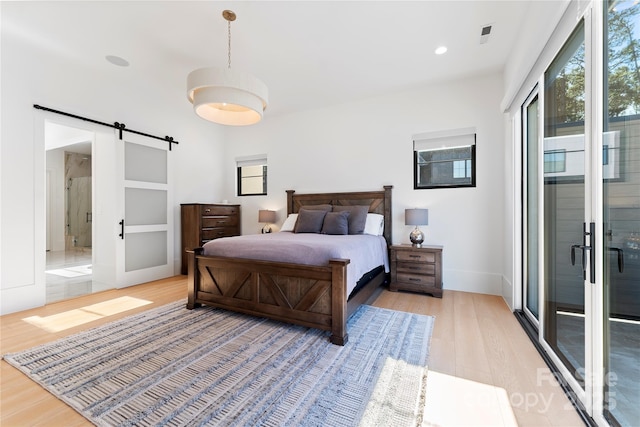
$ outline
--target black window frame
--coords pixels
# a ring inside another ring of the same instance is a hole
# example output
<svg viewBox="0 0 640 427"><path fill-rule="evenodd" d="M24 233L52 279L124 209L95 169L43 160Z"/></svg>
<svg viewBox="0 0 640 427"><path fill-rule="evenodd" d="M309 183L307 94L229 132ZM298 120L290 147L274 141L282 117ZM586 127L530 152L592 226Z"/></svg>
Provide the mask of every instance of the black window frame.
<svg viewBox="0 0 640 427"><path fill-rule="evenodd" d="M452 159L447 162L451 162L453 168L453 162L457 160L471 160L471 180L467 183L453 182L449 183L431 184L419 184L419 171L420 167L419 156L419 152L430 151L444 151L441 149L435 150L417 150L414 146L413 155L413 172L414 190L446 188L471 188L476 187L476 136L474 133L473 136L474 143L463 147L469 147L471 152L470 155L471 155L470 159ZM455 147L448 149L443 150L454 150L462 147ZM464 180L469 179L465 177Z"/></svg>
<svg viewBox="0 0 640 427"><path fill-rule="evenodd" d="M266 163L262 165L262 193L243 193L242 186L242 170L244 167L255 166L259 165L253 165L237 166L237 196L262 196L267 195L267 165ZM256 178L259 175L255 175Z"/></svg>

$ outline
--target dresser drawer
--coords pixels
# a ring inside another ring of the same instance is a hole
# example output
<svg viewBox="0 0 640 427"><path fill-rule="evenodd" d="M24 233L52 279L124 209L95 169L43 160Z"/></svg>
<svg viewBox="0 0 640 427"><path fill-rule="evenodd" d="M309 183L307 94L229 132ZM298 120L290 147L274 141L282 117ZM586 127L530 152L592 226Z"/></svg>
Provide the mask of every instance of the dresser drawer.
<svg viewBox="0 0 640 427"><path fill-rule="evenodd" d="M238 225L238 216L211 216L207 217L202 217L202 228L223 227L232 226L234 227Z"/></svg>
<svg viewBox="0 0 640 427"><path fill-rule="evenodd" d="M397 282L401 284L410 284L418 286L436 286L435 276L428 276L413 274L402 273L398 272L397 275Z"/></svg>
<svg viewBox="0 0 640 427"><path fill-rule="evenodd" d="M204 242L222 237L228 237L237 235L237 229L234 227L218 227L214 228L202 229L201 234L201 240Z"/></svg>
<svg viewBox="0 0 640 427"><path fill-rule="evenodd" d="M434 275L436 269L435 264L431 264L414 262L402 261L398 261L396 267L398 273L420 274Z"/></svg>
<svg viewBox="0 0 640 427"><path fill-rule="evenodd" d="M221 215L225 215L236 216L240 209L236 206L231 206L209 205L201 205L201 215L204 217L208 216Z"/></svg>
<svg viewBox="0 0 640 427"><path fill-rule="evenodd" d="M435 262L435 254L431 252L421 251L410 251L402 250L400 251L396 251L396 260L401 261L427 262L431 263Z"/></svg>

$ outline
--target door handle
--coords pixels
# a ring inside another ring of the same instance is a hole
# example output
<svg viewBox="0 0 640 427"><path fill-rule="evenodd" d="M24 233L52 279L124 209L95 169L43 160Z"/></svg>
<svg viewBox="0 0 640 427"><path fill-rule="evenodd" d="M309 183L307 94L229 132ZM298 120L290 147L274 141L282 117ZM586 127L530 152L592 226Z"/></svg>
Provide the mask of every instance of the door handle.
<svg viewBox="0 0 640 427"><path fill-rule="evenodd" d="M580 245L575 244L571 246L571 264L575 266L575 250L579 248L582 252L582 260L581 264L582 266L583 272L586 276L586 251L591 249L590 246Z"/></svg>
<svg viewBox="0 0 640 427"><path fill-rule="evenodd" d="M624 268L624 253L622 249L613 247L609 247L608 250L611 252L615 252L617 253L617 257L618 271L623 274Z"/></svg>
<svg viewBox="0 0 640 427"><path fill-rule="evenodd" d="M575 265L575 249L582 249L582 261L583 279L586 279L586 252L589 251L590 283L595 284L595 223L591 222L589 225L589 231L586 231L586 223L583 224L583 241L581 245L577 244L571 245L571 253L570 251L572 265ZM586 240L588 235L590 239L588 246Z"/></svg>
<svg viewBox="0 0 640 427"><path fill-rule="evenodd" d="M119 235L120 238L124 240L124 219L122 219L119 223L119 224L121 227L121 231Z"/></svg>

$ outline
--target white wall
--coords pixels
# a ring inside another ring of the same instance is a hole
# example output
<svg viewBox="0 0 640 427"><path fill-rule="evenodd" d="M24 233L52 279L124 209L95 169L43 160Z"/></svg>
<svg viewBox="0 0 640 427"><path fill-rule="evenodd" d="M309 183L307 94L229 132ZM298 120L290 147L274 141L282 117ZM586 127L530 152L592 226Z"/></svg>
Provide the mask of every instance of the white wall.
<svg viewBox="0 0 640 427"><path fill-rule="evenodd" d="M174 183L174 229L179 230L179 203L223 198L222 165L222 127L197 118L185 98L183 78L176 82L175 87L155 87L152 81L131 81L126 68L119 68L102 61L89 65L59 49L53 54L43 49L46 44L19 33L6 31L7 26L2 22L1 46L2 52L1 70L0 195L0 315L45 304L44 284L45 235L45 154L43 136L45 115L32 108L37 104L107 122L122 121L130 128L161 136L170 135L180 142L171 153L175 160ZM175 238L173 259L176 266L180 264L179 238ZM3 1L2 9L12 5Z"/></svg>
<svg viewBox="0 0 640 427"><path fill-rule="evenodd" d="M393 243L408 243L411 227L404 226L404 208L429 207L429 225L422 228L426 235L426 243L444 245L444 288L501 295L503 270L504 148L504 119L499 107L503 92L503 83L500 73L427 86L408 92L392 94L336 106L277 117L269 117L267 109L264 121L253 127L228 129L225 136L227 146L225 159L227 200L242 203L242 234L258 233L262 225L257 222L258 209L277 209L278 225L282 225L286 212L286 189L309 192L378 190L385 184L393 184ZM419 133L475 126L477 133L477 188L413 190L413 168L412 135ZM235 157L262 153L268 154L268 196L235 197Z"/></svg>

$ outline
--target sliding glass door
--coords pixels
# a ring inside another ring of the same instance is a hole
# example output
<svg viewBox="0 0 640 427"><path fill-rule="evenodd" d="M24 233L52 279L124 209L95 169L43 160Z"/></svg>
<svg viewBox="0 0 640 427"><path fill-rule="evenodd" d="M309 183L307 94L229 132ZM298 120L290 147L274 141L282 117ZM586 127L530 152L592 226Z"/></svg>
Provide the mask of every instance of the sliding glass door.
<svg viewBox="0 0 640 427"><path fill-rule="evenodd" d="M572 390L572 396L599 424L636 425L640 420L640 3L636 0L611 0L603 2L594 1L584 11L584 15L546 69L535 90L522 105L523 201L523 310L538 330L540 344L554 362L564 382Z"/></svg>
<svg viewBox="0 0 640 427"><path fill-rule="evenodd" d="M581 21L544 74L543 202L544 242L544 317L543 338L560 360L573 380L584 390L585 360L585 292L588 287L587 272L592 266L587 262L593 252L589 247L593 237L587 227L591 220L591 213L586 211L585 201L590 172L586 165L588 161L585 151L585 24Z"/></svg>
<svg viewBox="0 0 640 427"><path fill-rule="evenodd" d="M636 1L610 1L606 6L604 27L605 41L604 78L602 176L603 198L603 276L604 386L603 404L606 419L614 425L637 425L640 421L640 4Z"/></svg>

